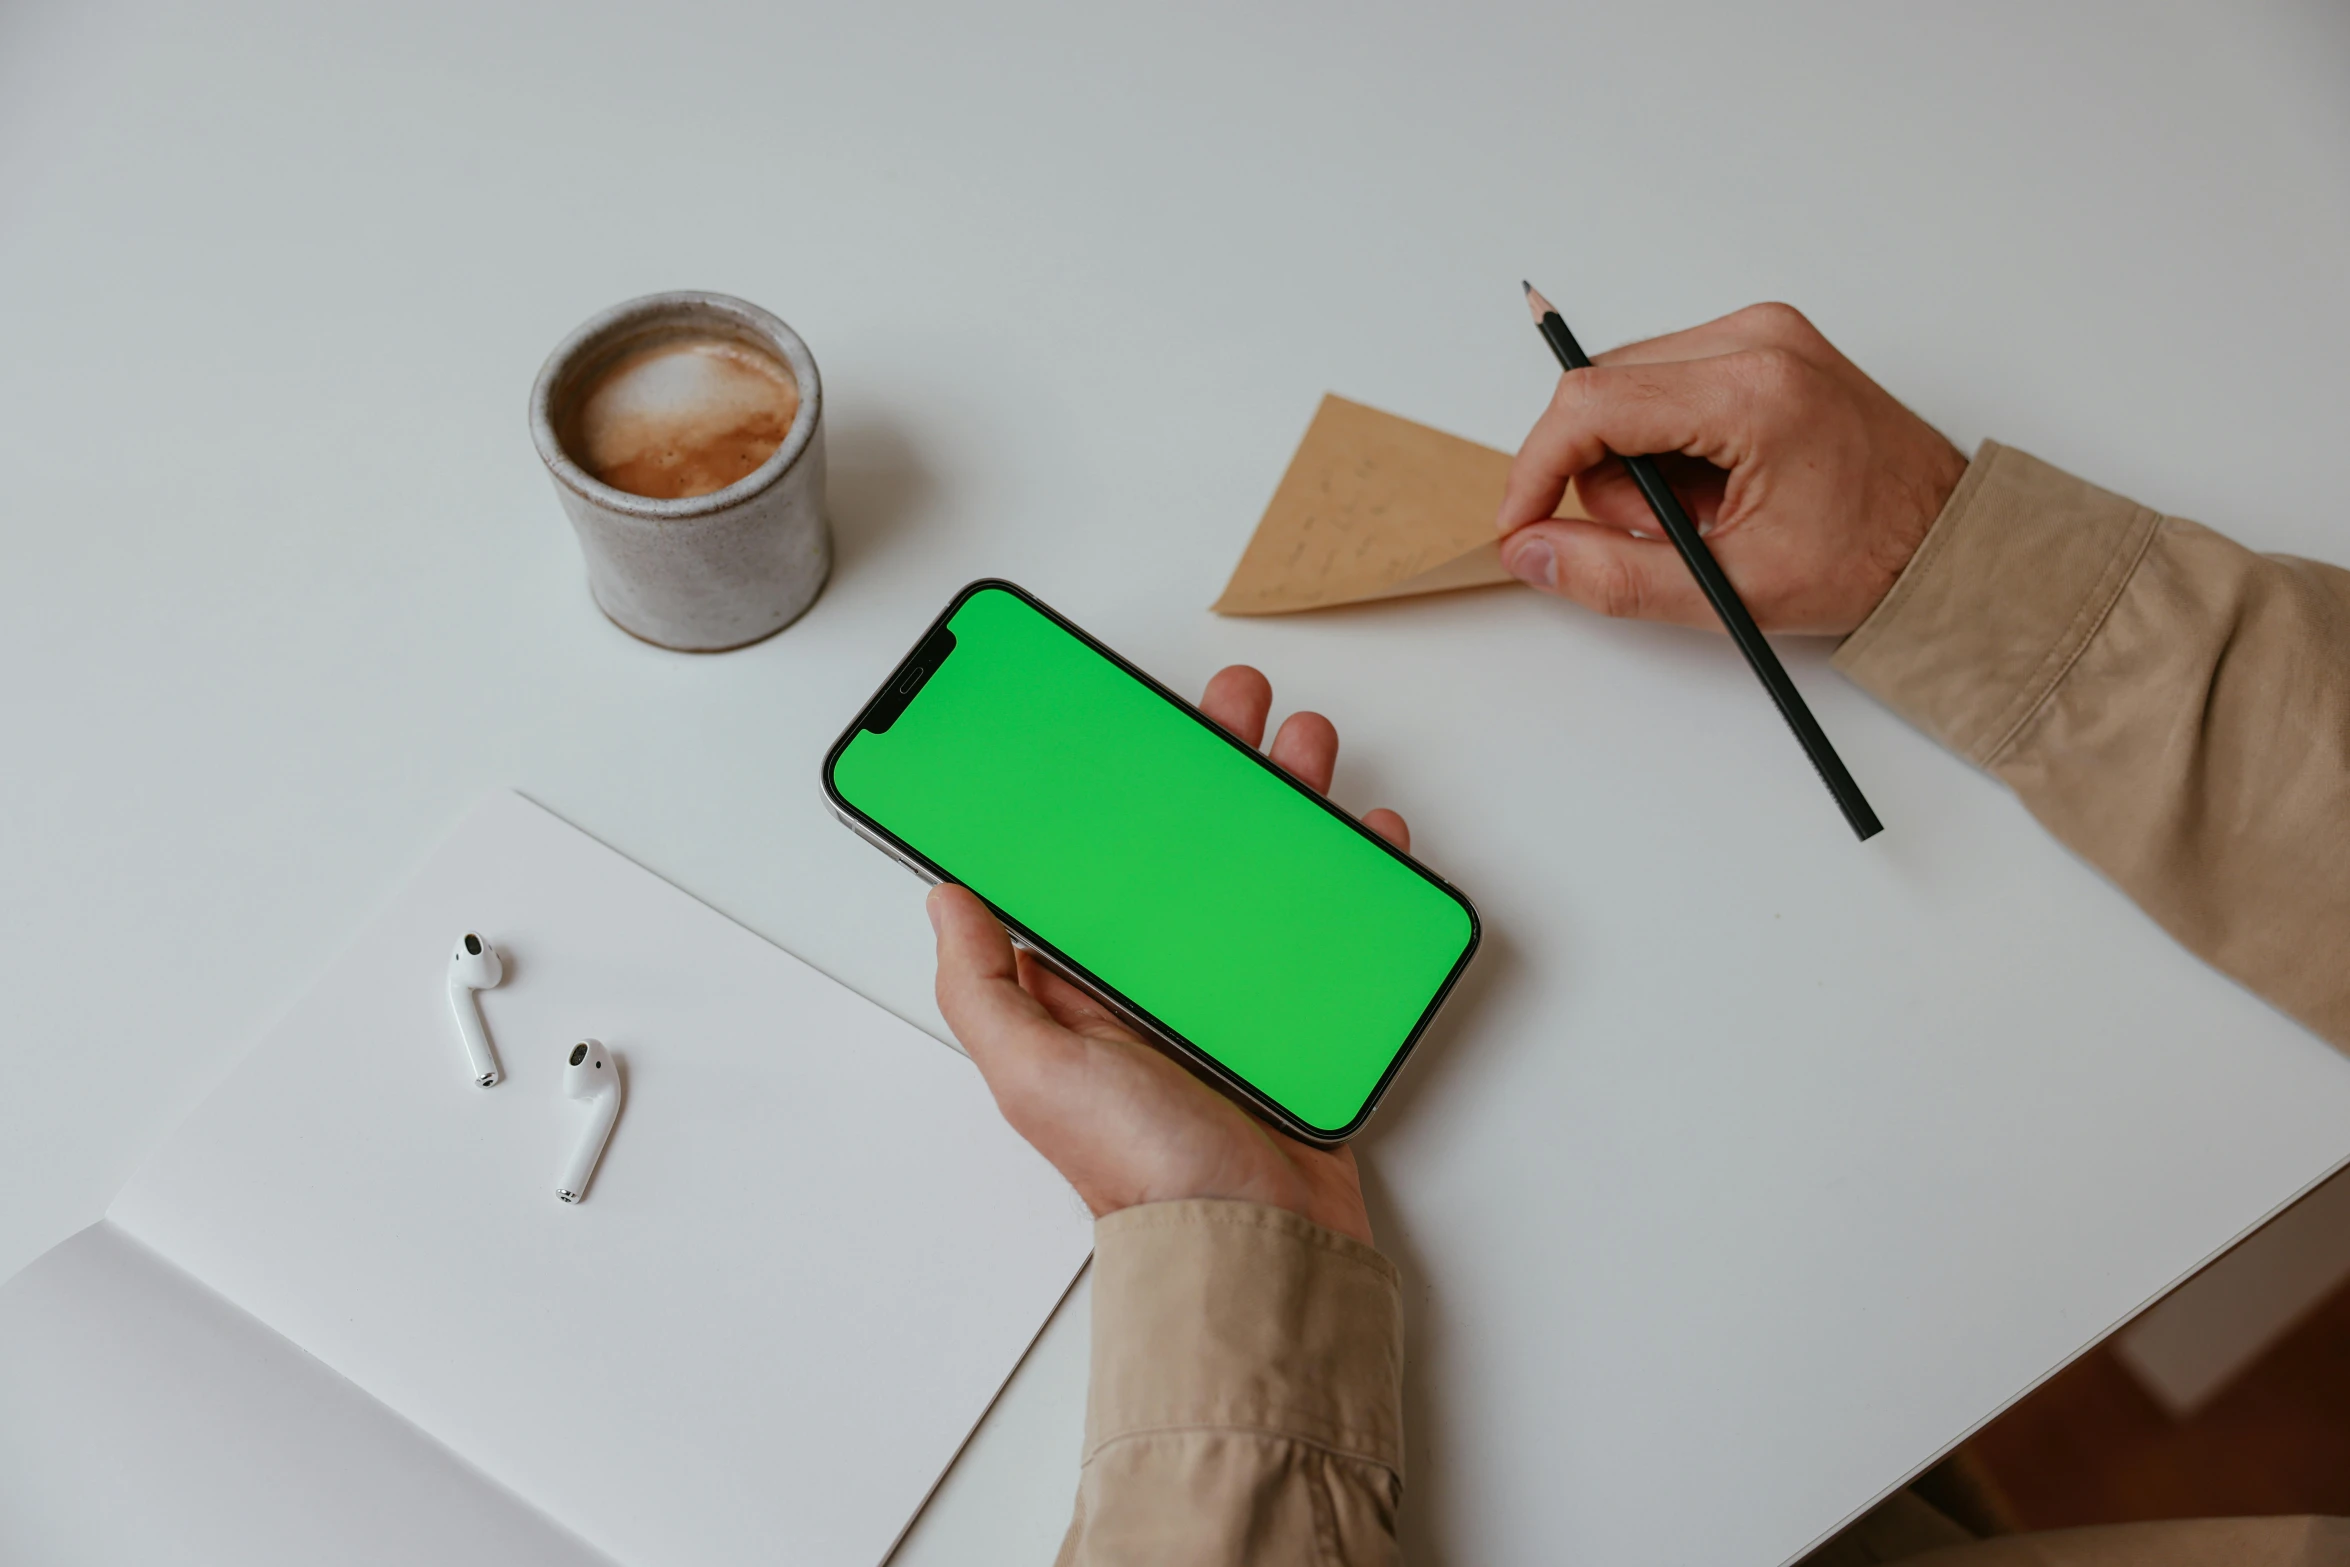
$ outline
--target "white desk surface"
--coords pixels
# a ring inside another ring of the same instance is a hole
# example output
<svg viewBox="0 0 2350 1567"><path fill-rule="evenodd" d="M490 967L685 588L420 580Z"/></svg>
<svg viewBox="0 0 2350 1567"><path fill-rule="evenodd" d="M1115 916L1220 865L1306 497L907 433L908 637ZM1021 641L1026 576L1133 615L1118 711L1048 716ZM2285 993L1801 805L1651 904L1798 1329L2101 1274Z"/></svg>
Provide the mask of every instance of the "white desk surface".
<svg viewBox="0 0 2350 1567"><path fill-rule="evenodd" d="M1726 642L1600 621L1512 589L1273 623L1205 614L1319 395L1327 388L1506 447L1536 413L1553 375L1516 294L1532 275L1596 344L1783 296L1963 445L1990 433L2260 546L2350 559L2337 470L2350 330L2350 30L2321 1L2200 18L2142 7L1387 7L697 6L80 6L37 0L0 16L0 995L0 1274L81 1226L486 787L513 785L852 986L936 1029L917 884L827 819L814 784L821 749L930 613L972 575L1015 576L1180 687L1245 658L1347 733L1338 797L1404 809L1426 858L1480 901L1489 951L1363 1145L1380 1233L1409 1278L1413 1559L1772 1562L1792 1556L2350 1154L2350 1063L2183 955L2004 796L1794 648L1790 662L1890 829L1858 849ZM750 652L685 658L634 644L598 617L522 417L538 360L579 319L622 296L683 285L738 291L798 326L825 370L840 568L805 622ZM1044 1560L1072 1492L1085 1326L1065 1310L902 1554L972 1563Z"/></svg>

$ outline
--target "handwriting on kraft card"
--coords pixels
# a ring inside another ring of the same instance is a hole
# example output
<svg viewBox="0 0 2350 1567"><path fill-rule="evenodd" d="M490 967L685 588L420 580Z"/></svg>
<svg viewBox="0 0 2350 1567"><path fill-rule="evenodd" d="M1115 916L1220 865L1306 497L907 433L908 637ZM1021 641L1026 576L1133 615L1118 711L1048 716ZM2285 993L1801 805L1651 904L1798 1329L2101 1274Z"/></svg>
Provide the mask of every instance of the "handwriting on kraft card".
<svg viewBox="0 0 2350 1567"><path fill-rule="evenodd" d="M1512 460L1508 454L1327 394L1214 611L1229 615L1266 615L1510 581L1495 548L1493 526ZM1571 501L1561 514L1582 515Z"/></svg>

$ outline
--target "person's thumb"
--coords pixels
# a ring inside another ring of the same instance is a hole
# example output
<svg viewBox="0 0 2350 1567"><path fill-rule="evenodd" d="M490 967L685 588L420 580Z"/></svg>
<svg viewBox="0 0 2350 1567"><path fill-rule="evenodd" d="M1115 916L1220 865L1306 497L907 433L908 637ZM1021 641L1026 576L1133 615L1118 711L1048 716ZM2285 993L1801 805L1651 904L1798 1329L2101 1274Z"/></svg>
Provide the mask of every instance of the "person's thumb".
<svg viewBox="0 0 2350 1567"><path fill-rule="evenodd" d="M1013 947L1005 931L978 897L960 885L944 882L929 893L925 906L937 936L936 1000L948 1025L984 1073L1007 1050L1061 1033L1038 1002L1019 985Z"/></svg>
<svg viewBox="0 0 2350 1567"><path fill-rule="evenodd" d="M1559 519L1525 526L1503 541L1503 563L1510 572L1531 585L1609 616L1719 629L1719 622L1673 545L1667 540L1631 536L1614 528L1577 520Z"/></svg>

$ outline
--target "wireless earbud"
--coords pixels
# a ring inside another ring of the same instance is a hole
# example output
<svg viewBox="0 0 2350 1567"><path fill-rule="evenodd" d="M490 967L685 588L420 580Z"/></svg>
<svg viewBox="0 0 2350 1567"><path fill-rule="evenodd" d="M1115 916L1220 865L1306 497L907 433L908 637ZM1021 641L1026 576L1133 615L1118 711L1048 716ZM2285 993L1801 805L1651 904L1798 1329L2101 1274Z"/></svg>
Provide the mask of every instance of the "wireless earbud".
<svg viewBox="0 0 2350 1567"><path fill-rule="evenodd" d="M590 1105L589 1119L579 1142L560 1177L557 1195L565 1203L581 1202L620 1110L623 1097L618 1073L601 1042L590 1038L574 1045L567 1058L564 1080L565 1096Z"/></svg>
<svg viewBox="0 0 2350 1567"><path fill-rule="evenodd" d="M503 964L495 948L478 934L468 931L454 948L447 985L449 1002L477 1084L485 1088L499 1083L501 1074L489 1041L479 1007L478 991L497 986L503 978Z"/></svg>

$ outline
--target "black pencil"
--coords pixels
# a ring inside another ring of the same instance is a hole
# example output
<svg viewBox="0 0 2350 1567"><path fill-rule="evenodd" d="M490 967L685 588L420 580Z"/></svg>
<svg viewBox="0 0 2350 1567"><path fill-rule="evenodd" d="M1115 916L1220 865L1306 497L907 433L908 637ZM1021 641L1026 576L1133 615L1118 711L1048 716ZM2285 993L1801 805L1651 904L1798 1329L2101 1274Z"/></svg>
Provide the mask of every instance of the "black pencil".
<svg viewBox="0 0 2350 1567"><path fill-rule="evenodd" d="M1618 454L1646 499L1648 505L1804 749L1859 839L1865 841L1882 830L1881 823L1680 503L1652 456ZM1527 282L1524 291L1541 333L1567 372L1592 367L1560 313Z"/></svg>

